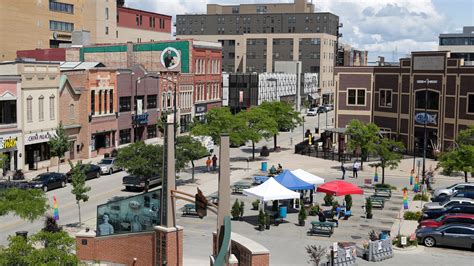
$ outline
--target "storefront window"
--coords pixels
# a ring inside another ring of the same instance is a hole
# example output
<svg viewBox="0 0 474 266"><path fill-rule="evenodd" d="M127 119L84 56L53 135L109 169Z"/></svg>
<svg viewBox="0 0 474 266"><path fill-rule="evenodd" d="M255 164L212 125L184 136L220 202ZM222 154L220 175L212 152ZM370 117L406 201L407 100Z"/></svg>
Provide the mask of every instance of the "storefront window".
<svg viewBox="0 0 474 266"><path fill-rule="evenodd" d="M148 139L152 138L156 138L157 136L157 126L155 125L150 125L148 126L147 127L147 137Z"/></svg>
<svg viewBox="0 0 474 266"><path fill-rule="evenodd" d="M131 142L131 129L123 129L125 130L120 130L119 133L120 140L120 144L126 144Z"/></svg>

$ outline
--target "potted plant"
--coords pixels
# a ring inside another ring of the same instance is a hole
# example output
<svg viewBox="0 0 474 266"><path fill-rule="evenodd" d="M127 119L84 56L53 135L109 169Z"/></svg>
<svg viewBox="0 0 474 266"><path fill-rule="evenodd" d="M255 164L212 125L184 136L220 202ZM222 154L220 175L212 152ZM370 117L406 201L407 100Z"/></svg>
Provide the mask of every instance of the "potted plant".
<svg viewBox="0 0 474 266"><path fill-rule="evenodd" d="M258 199L252 202L253 211L254 210L258 210L258 209L260 202Z"/></svg>
<svg viewBox="0 0 474 266"><path fill-rule="evenodd" d="M317 216L319 211L319 205L314 205L310 207L309 211L309 215L312 216Z"/></svg>
<svg viewBox="0 0 474 266"><path fill-rule="evenodd" d="M300 210L298 214L298 219L300 227L301 226L305 226L305 221L307 217L306 211L304 207L300 208Z"/></svg>
<svg viewBox="0 0 474 266"><path fill-rule="evenodd" d="M240 220L243 220L244 208L245 205L243 201L241 201L240 204L239 210Z"/></svg>
<svg viewBox="0 0 474 266"><path fill-rule="evenodd" d="M295 208L299 208L300 204L300 200L299 199L295 199Z"/></svg>
<svg viewBox="0 0 474 266"><path fill-rule="evenodd" d="M344 199L345 201L346 210L349 211L351 210L352 204L352 196L350 195L346 195Z"/></svg>
<svg viewBox="0 0 474 266"><path fill-rule="evenodd" d="M260 231L263 231L264 230L265 222L265 215L263 211L264 210L260 210L259 212L258 219L258 227Z"/></svg>
<svg viewBox="0 0 474 266"><path fill-rule="evenodd" d="M332 194L326 194L324 198L324 202L325 206L331 206L334 200L334 198Z"/></svg>
<svg viewBox="0 0 474 266"><path fill-rule="evenodd" d="M231 210L231 214L234 220L238 220L240 213L240 205L237 199L236 199L233 205Z"/></svg>
<svg viewBox="0 0 474 266"><path fill-rule="evenodd" d="M267 213L265 217L265 229L269 230L270 228L270 215Z"/></svg>
<svg viewBox="0 0 474 266"><path fill-rule="evenodd" d="M367 197L365 206L366 212L366 218L368 219L372 219L373 216L372 211L372 201L369 197L368 199Z"/></svg>

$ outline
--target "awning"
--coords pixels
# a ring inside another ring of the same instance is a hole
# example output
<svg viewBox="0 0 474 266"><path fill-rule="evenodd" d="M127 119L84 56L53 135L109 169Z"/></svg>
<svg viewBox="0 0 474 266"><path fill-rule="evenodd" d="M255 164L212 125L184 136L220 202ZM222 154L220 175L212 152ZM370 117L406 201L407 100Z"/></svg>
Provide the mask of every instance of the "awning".
<svg viewBox="0 0 474 266"><path fill-rule="evenodd" d="M321 193L331 194L335 196L339 196L357 194L363 195L363 190L354 184L339 180L335 180L321 185L317 188L317 192L323 192Z"/></svg>
<svg viewBox="0 0 474 266"><path fill-rule="evenodd" d="M317 185L322 184L325 182L324 179L318 176L312 174L304 170L300 169L296 169L291 171L295 176L304 181L311 184Z"/></svg>
<svg viewBox="0 0 474 266"><path fill-rule="evenodd" d="M269 178L267 181L260 185L252 188L247 189L243 189L243 194L250 196L254 196L262 201L281 200L288 199L295 199L300 197L299 193L292 191L286 188L280 184L273 178Z"/></svg>
<svg viewBox="0 0 474 266"><path fill-rule="evenodd" d="M288 189L293 190L312 190L314 189L314 185L310 183L306 182L302 180L296 176L290 171L289 170L285 170L284 172L275 177L275 180L282 185Z"/></svg>

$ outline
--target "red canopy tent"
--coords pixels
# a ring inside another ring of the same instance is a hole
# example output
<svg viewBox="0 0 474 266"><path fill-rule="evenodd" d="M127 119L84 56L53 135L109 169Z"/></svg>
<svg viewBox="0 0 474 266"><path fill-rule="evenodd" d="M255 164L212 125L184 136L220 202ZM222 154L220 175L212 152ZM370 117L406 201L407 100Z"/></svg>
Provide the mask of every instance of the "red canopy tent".
<svg viewBox="0 0 474 266"><path fill-rule="evenodd" d="M340 196L356 194L363 194L363 190L354 184L339 180L334 180L336 181L331 181L321 185L317 187L317 192L323 192L321 193L331 194L335 196Z"/></svg>

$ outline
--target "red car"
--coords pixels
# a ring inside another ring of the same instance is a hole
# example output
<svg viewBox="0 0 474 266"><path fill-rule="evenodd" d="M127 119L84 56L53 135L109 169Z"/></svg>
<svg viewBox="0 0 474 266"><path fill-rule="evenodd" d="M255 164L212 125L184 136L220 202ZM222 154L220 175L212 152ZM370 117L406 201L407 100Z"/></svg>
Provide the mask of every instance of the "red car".
<svg viewBox="0 0 474 266"><path fill-rule="evenodd" d="M449 213L438 217L440 218L424 220L420 222L418 228L430 227L431 228L438 227L447 224L452 223L473 224L474 224L474 214L453 213Z"/></svg>

